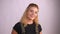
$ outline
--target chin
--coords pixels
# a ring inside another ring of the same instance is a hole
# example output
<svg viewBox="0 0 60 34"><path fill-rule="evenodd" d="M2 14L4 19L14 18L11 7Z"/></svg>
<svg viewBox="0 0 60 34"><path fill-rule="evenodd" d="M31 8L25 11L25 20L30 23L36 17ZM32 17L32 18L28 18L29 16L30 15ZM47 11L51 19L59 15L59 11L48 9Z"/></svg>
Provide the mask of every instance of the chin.
<svg viewBox="0 0 60 34"><path fill-rule="evenodd" d="M31 20L33 20L35 19L31 17L27 17Z"/></svg>
<svg viewBox="0 0 60 34"><path fill-rule="evenodd" d="M30 20L34 20L34 18L30 18Z"/></svg>

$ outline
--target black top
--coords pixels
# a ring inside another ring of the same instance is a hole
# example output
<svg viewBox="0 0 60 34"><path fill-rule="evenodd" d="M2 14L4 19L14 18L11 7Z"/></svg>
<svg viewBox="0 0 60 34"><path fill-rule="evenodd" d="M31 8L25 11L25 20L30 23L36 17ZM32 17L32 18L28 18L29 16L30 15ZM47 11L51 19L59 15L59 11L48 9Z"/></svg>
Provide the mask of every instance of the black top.
<svg viewBox="0 0 60 34"><path fill-rule="evenodd" d="M25 28L25 32L26 30L25 34L36 34L35 26L36 26L34 23L32 24L28 24ZM22 34L21 23L19 22L15 24L13 28L18 34ZM41 32L42 30L41 26L42 25L38 24L38 31Z"/></svg>

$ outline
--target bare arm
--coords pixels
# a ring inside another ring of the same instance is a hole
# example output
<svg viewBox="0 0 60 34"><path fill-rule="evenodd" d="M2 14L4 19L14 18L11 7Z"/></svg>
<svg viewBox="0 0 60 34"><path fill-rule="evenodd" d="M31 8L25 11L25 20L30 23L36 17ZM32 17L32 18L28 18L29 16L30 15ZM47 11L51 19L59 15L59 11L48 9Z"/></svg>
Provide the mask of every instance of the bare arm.
<svg viewBox="0 0 60 34"><path fill-rule="evenodd" d="M42 31L39 33L42 34Z"/></svg>
<svg viewBox="0 0 60 34"><path fill-rule="evenodd" d="M19 34L13 29L11 33L12 34Z"/></svg>

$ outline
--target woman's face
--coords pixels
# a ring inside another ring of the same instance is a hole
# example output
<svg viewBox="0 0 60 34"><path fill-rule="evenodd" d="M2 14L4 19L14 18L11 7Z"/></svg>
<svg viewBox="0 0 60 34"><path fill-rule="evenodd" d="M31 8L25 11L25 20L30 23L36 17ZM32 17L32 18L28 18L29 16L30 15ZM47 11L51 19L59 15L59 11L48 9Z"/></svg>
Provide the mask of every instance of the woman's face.
<svg viewBox="0 0 60 34"><path fill-rule="evenodd" d="M36 7L30 7L28 11L27 12L27 18L31 20L35 19L37 17L38 13L38 8Z"/></svg>

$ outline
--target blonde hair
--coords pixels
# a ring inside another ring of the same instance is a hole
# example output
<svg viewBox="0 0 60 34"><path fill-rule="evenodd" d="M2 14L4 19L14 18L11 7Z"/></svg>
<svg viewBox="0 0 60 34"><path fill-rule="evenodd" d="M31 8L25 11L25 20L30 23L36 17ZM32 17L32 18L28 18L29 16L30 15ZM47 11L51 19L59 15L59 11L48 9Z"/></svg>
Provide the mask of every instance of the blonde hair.
<svg viewBox="0 0 60 34"><path fill-rule="evenodd" d="M26 18L27 14L27 10L28 11L30 7L36 7L38 10L39 8L38 7L39 6L33 3L32 3L30 4L29 4L24 13L20 21L20 22L24 24L25 27L27 25L26 21L27 17ZM33 21L37 26L38 23L38 14L37 16Z"/></svg>

